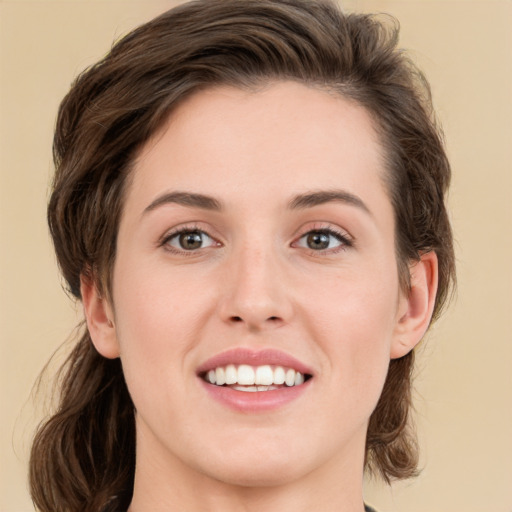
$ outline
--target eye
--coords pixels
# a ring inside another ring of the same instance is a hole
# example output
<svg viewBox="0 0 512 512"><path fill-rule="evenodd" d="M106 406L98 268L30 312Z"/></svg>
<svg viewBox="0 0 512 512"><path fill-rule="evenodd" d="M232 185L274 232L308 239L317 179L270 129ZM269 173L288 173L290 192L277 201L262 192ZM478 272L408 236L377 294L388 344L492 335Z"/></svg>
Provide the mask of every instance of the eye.
<svg viewBox="0 0 512 512"><path fill-rule="evenodd" d="M312 230L303 235L298 241L296 245L299 247L303 247L315 251L323 251L333 249L341 248L345 246L351 246L350 240L345 236L330 229L323 229L319 230Z"/></svg>
<svg viewBox="0 0 512 512"><path fill-rule="evenodd" d="M211 238L208 234L203 231L195 229L193 230L189 229L185 229L178 232L171 234L165 239L164 244L178 250L187 251L192 251L216 245L215 240Z"/></svg>

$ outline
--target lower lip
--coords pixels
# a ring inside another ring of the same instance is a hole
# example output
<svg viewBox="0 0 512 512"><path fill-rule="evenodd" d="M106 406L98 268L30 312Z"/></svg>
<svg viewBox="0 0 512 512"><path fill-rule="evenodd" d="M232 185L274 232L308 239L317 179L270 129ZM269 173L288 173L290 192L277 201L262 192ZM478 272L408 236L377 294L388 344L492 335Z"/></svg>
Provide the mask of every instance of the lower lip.
<svg viewBox="0 0 512 512"><path fill-rule="evenodd" d="M235 390L229 387L212 385L200 378L202 384L211 397L222 404L236 411L250 413L266 412L281 408L301 396L309 387L312 379L307 380L304 384L297 386L285 387L268 391L264 391L248 392Z"/></svg>

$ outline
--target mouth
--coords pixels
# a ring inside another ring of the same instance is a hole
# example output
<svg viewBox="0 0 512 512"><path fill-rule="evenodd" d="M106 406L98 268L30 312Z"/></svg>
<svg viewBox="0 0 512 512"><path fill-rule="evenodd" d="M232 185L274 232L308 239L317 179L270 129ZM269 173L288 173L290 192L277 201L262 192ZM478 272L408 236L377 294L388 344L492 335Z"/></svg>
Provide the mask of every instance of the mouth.
<svg viewBox="0 0 512 512"><path fill-rule="evenodd" d="M197 375L209 397L213 398L216 402L233 410L245 414L264 413L290 406L303 395L307 394L314 379L314 372L306 365L291 355L275 349L256 350L242 347L238 347L216 355L203 363L197 369Z"/></svg>
<svg viewBox="0 0 512 512"><path fill-rule="evenodd" d="M262 392L273 391L285 388L297 387L302 385L307 381L312 378L311 374L300 371L292 367L266 364L262 365L254 366L247 364L235 364L231 363L226 365L220 365L200 373L200 377L206 382L212 385L222 387L227 387L237 391L248 392Z"/></svg>

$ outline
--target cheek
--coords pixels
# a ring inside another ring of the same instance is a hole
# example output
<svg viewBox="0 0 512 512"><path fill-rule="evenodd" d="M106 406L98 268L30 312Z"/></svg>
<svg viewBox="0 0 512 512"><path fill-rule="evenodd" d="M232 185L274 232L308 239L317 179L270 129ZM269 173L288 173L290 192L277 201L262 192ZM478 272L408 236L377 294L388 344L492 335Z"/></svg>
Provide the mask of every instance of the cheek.
<svg viewBox="0 0 512 512"><path fill-rule="evenodd" d="M334 273L327 278L311 275L300 291L303 307L303 315L309 317L311 327L315 326L325 331L328 339L336 338L359 347L375 347L384 345L395 327L398 308L399 289L397 273L389 272L389 267L382 269L365 267L351 272L342 272Z"/></svg>
<svg viewBox="0 0 512 512"><path fill-rule="evenodd" d="M150 387L163 390L177 389L187 385L182 376L191 372L191 356L202 336L202 330L206 329L216 302L212 296L212 287L194 291L188 271L170 271L159 263L128 257L129 252L125 250L116 263L114 271L114 297L116 328L124 372L131 392L136 395L138 390ZM197 288L201 283L201 278L194 281Z"/></svg>
<svg viewBox="0 0 512 512"><path fill-rule="evenodd" d="M367 271L365 275L359 274L330 280L327 285L320 287L309 286L308 302L304 304L302 317L306 319L308 330L319 345L326 356L326 362L335 378L353 391L352 395L357 402L358 397L367 395L370 402L376 402L383 386L390 360L390 351L395 329L398 303L398 279L392 275L386 279L378 276L378 272Z"/></svg>
<svg viewBox="0 0 512 512"><path fill-rule="evenodd" d="M114 294L116 329L125 379L139 418L151 425L168 425L170 420L169 411L177 407L176 401L187 394L186 383L182 376L184 362L194 336L192 331L188 305L164 280L156 278L153 272L147 272L140 268L124 266L121 260L116 270ZM130 268L131 273L124 272L124 268Z"/></svg>
<svg viewBox="0 0 512 512"><path fill-rule="evenodd" d="M187 276L174 270L171 274L168 269L157 262L146 262L140 257L138 261L128 258L120 258L115 268L114 281L114 302L118 321L122 331L121 344L130 340L134 343L144 343L145 349L168 347L171 342L174 347L179 347L179 341L188 338L194 330L198 313L204 311L210 301L207 292L195 293Z"/></svg>
<svg viewBox="0 0 512 512"><path fill-rule="evenodd" d="M120 349L121 360L128 385L135 389L146 380L153 381L164 377L162 369L178 361L174 354L179 350L175 343L171 345L170 340L175 339L176 323L176 304L171 303L173 295L168 288L165 297L163 291L167 288L149 268L142 268L140 264L133 265L129 258L121 258L116 263L114 271L114 283L113 298L115 309L116 332Z"/></svg>

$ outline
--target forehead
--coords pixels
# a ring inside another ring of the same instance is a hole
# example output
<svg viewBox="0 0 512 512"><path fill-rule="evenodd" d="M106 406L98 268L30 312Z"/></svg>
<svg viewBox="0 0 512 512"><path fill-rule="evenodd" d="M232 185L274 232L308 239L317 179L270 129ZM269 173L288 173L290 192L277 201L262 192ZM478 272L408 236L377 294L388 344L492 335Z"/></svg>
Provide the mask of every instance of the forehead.
<svg viewBox="0 0 512 512"><path fill-rule="evenodd" d="M132 190L148 198L169 188L189 190L210 195L228 196L237 189L240 193L249 188L252 192L262 191L269 200L273 193L290 196L315 188L345 188L360 193L361 189L372 183L382 192L384 169L381 147L371 117L363 107L335 93L293 82L278 82L253 91L224 86L200 91L184 101L173 111L164 127L144 146L135 163Z"/></svg>

